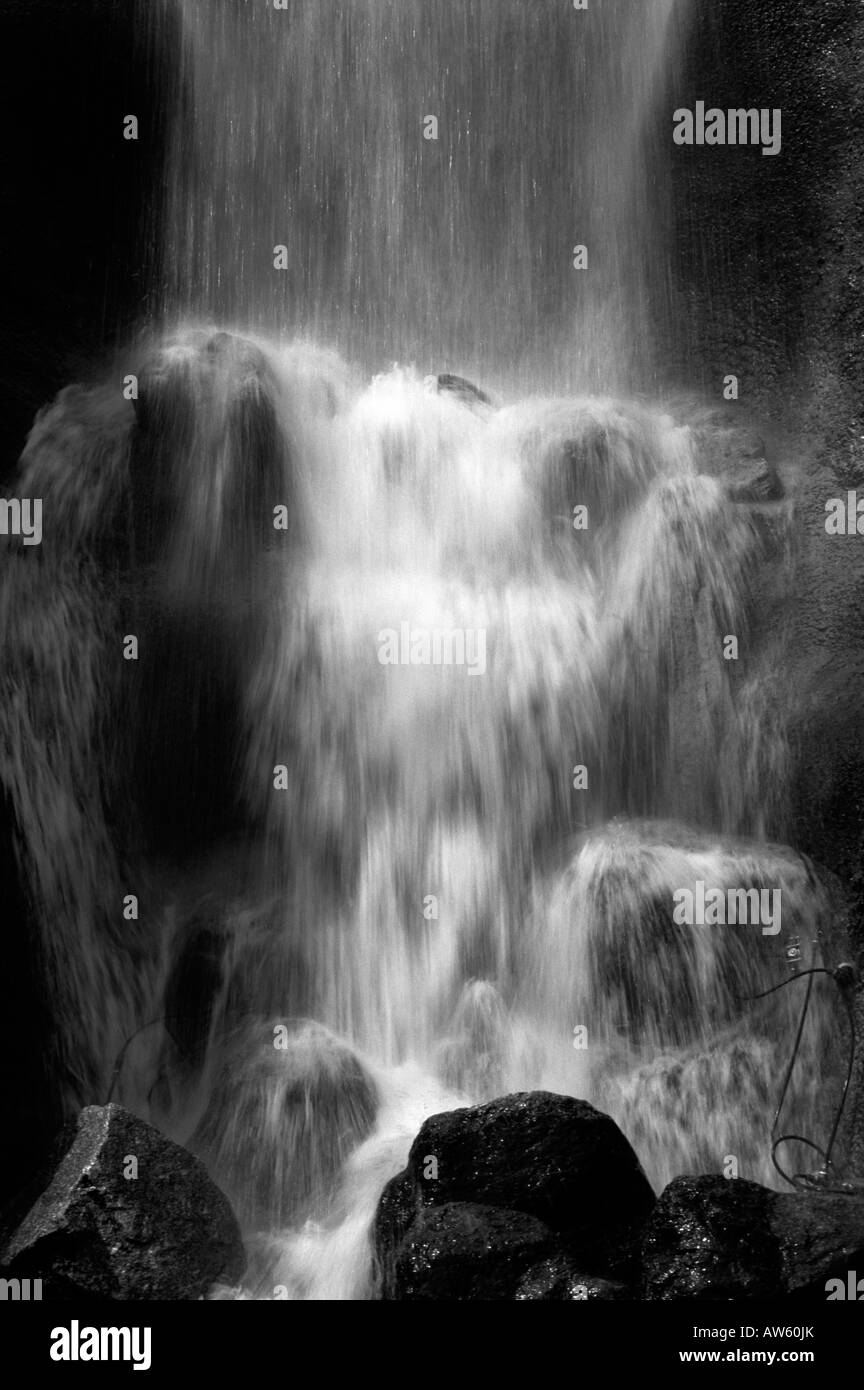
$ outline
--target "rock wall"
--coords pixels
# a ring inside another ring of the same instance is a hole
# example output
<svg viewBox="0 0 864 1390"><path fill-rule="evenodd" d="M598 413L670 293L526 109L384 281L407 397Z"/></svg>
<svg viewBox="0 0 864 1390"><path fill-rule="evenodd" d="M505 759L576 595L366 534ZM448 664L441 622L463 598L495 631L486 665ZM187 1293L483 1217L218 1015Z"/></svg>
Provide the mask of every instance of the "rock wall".
<svg viewBox="0 0 864 1390"><path fill-rule="evenodd" d="M10 476L36 412L65 385L93 375L148 310L148 269L153 226L158 210L166 122L173 79L168 55L177 51L176 35L167 21L157 30L153 20L169 6L130 0L7 0L3 7L0 53L0 108L5 135L0 200L5 248L0 267L0 294L4 307L0 346L4 367L4 397L0 420L0 483ZM123 139L123 116L138 116L139 140Z"/></svg>
<svg viewBox="0 0 864 1390"><path fill-rule="evenodd" d="M864 649L864 536L827 536L825 502L864 484L864 128L860 73L864 56L864 11L857 0L778 6L774 0L681 0L687 27L683 73L668 96L677 274L666 329L669 384L699 392L712 405L720 402L726 373L740 377L740 400L729 410L759 424L794 502L790 530L791 562L783 592L775 584L765 593L765 628L783 626L794 765L794 842L854 886L859 916L864 905L859 869L864 828L864 759L859 729ZM772 158L751 147L671 147L671 111L702 100L715 106L782 109L782 150Z"/></svg>

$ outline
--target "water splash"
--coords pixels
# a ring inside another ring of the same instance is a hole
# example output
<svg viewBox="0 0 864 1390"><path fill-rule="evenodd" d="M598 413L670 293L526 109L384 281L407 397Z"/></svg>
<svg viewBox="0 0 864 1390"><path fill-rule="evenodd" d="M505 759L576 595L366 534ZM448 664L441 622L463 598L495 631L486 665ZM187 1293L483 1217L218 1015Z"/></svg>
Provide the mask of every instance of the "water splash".
<svg viewBox="0 0 864 1390"><path fill-rule="evenodd" d="M826 896L800 859L763 839L783 829L788 752L782 730L722 656L725 634L745 634L760 540L747 512L701 471L695 434L671 414L618 400L533 398L498 409L398 367L362 388L327 354L191 328L146 355L137 420L119 419L102 393L64 395L34 431L23 476L56 521L35 564L28 556L6 594L6 625L15 636L14 603L56 597L76 556L79 619L53 653L69 731L62 775L88 795L94 724L125 708L128 728L105 744L137 774L111 830L95 799L77 842L43 844L32 820L46 805L11 771L47 919L65 891L56 876L65 863L78 916L46 933L59 971L74 967L59 994L74 1052L104 1075L110 1043L93 981L114 1001L115 1029L162 1014L166 1025L130 1051L121 1096L206 1156L242 1214L254 1253L247 1293L296 1297L370 1297L368 1229L380 1184L402 1164L418 1113L517 1089L544 1087L590 1098L620 1119L657 1184L683 1168L716 1170L733 1153L745 1175L769 1182L768 1109L797 1006L787 991L756 1008L746 998L782 978L781 945L794 935L809 943L827 926ZM74 882L119 885L130 864L147 882L149 950L132 992L118 981L123 955L115 930L92 926L82 952L72 925L91 904ZM768 940L757 927L676 927L672 895L700 879L715 887L773 886L783 893L783 937ZM381 632L483 630L489 639L483 672L454 663L381 664ZM142 656L119 697L104 637L118 623L138 635ZM823 1123L826 1101L813 1070L793 1087L788 1114L800 1133ZM81 435L82 413L94 440L75 488L57 462L57 437ZM829 1065L837 1020L820 992L803 1045ZM115 521L111 556L102 553L87 500L92 486ZM99 653L89 687L69 688L82 652ZM12 667L13 718L26 680ZM573 529L573 507L587 506L588 529ZM271 518L284 505L291 523L276 531Z"/></svg>

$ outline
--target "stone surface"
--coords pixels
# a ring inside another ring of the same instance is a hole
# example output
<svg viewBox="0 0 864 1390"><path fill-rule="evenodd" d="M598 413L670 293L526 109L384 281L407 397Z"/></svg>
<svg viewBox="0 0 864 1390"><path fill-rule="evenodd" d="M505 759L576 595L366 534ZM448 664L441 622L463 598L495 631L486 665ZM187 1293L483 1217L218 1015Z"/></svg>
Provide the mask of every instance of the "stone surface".
<svg viewBox="0 0 864 1390"><path fill-rule="evenodd" d="M781 1251L781 1276L784 1289L790 1295L805 1295L824 1300L826 1279L833 1277L846 1278L847 1272L856 1269L864 1276L864 1198L841 1195L784 1193L777 1196L772 1203L770 1225Z"/></svg>
<svg viewBox="0 0 864 1390"><path fill-rule="evenodd" d="M396 1260L403 1242L417 1214L414 1193L414 1182L411 1173L406 1169L391 1180L386 1186L379 1201L373 1226L372 1236L377 1278L382 1297L386 1299L396 1297L394 1277Z"/></svg>
<svg viewBox="0 0 864 1390"><path fill-rule="evenodd" d="M776 470L763 458L748 460L742 460L732 468L724 479L725 489L731 501L761 503L779 500L783 495L783 488Z"/></svg>
<svg viewBox="0 0 864 1390"><path fill-rule="evenodd" d="M643 1242L643 1295L649 1300L755 1298L776 1296L780 1288L780 1254L769 1224L770 1192L756 1183L712 1176L675 1178L663 1192L648 1223Z"/></svg>
<svg viewBox="0 0 864 1390"><path fill-rule="evenodd" d="M864 1266L864 1200L852 1197L804 1193L779 1194L747 1180L727 1180L718 1176L678 1177L664 1190L647 1225L643 1241L643 1296L650 1300L700 1299L705 1300L752 1299L805 1296L824 1301L826 1280Z"/></svg>
<svg viewBox="0 0 864 1390"><path fill-rule="evenodd" d="M0 1260L6 1276L42 1278L44 1299L90 1298L160 1300L198 1299L220 1276L229 1281L243 1273L245 1258L239 1228L226 1196L211 1181L201 1162L150 1126L117 1105L85 1107L67 1133L53 1178L4 1247Z"/></svg>
<svg viewBox="0 0 864 1390"><path fill-rule="evenodd" d="M433 1115L424 1123L411 1149L406 1169L387 1185L379 1205L373 1236L383 1297L401 1297L397 1290L404 1285L404 1251L416 1243L419 1222L427 1232L429 1209L456 1204L478 1205L533 1217L551 1233L549 1255L567 1255L579 1269L598 1276L626 1277L632 1272L636 1239L654 1204L654 1195L631 1146L612 1120L583 1101L546 1092L529 1092L500 1098L487 1104Z"/></svg>
<svg viewBox="0 0 864 1390"><path fill-rule="evenodd" d="M703 472L720 480L732 501L760 503L779 500L785 493L777 468L766 459L766 441L755 429L741 425L731 427L719 412L711 423L694 426L693 435L697 467Z"/></svg>
<svg viewBox="0 0 864 1390"><path fill-rule="evenodd" d="M612 1119L585 1102L545 1091L512 1094L481 1106L442 1113L428 1118L413 1145L408 1160L420 1206L455 1201L474 1201L528 1213L569 1238L593 1245L609 1227L624 1228L644 1221L654 1205L654 1195L631 1146ZM425 1159L431 1155L437 1159L437 1180L423 1178Z"/></svg>
<svg viewBox="0 0 864 1390"><path fill-rule="evenodd" d="M470 1203L448 1203L421 1211L400 1250L395 1265L392 1298L405 1301L500 1300L512 1298L527 1268L544 1258L552 1247L552 1235L542 1223L523 1213Z"/></svg>

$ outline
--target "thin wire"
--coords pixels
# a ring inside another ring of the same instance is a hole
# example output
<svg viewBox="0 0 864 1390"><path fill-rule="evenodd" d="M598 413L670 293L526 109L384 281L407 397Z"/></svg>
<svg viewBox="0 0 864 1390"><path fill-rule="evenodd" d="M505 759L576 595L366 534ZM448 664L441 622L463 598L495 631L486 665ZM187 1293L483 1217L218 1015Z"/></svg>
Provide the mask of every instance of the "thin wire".
<svg viewBox="0 0 864 1390"><path fill-rule="evenodd" d="M117 1057L113 1071L107 1098L105 1104L110 1104L126 1055L131 1044L138 1036L149 1028L161 1023L165 1026L165 1030L176 1044L176 1040L171 1032L165 1016L161 1015L156 1018L142 1025L131 1034L125 1041Z"/></svg>
<svg viewBox="0 0 864 1390"><path fill-rule="evenodd" d="M198 1014L189 1013L172 1012L169 1014L161 1015L142 1025L127 1037L117 1057L113 1071L107 1099L104 1103L109 1105L130 1045L141 1033L158 1024L162 1024L167 1034L178 1047L179 1044L169 1025L170 1021L198 1020ZM237 1025L248 1019L256 1019L260 1016L251 1010L237 1017Z"/></svg>
<svg viewBox="0 0 864 1390"><path fill-rule="evenodd" d="M778 1124L799 1050L812 992L813 976L823 974L830 976L839 990L847 1012L850 1034L847 1070L831 1134L826 1151L810 1139L796 1134L787 1134L774 1138L771 1151L772 1164L783 1179L793 1187L798 1188L803 1184L808 1185L805 1175L797 1174L791 1176L784 1171L776 1157L777 1149L786 1142L798 1142L814 1150L824 1160L826 1175L831 1167L833 1150L846 1102L853 1072L856 1047L856 1034L854 1012L846 991L841 988L835 972L824 967L811 967L754 996L744 996L748 1000L760 1000L807 976L808 986L800 1018L790 1062L787 1069L771 1128L772 1138ZM848 1189L820 1184L819 1190L840 1195L849 1195Z"/></svg>

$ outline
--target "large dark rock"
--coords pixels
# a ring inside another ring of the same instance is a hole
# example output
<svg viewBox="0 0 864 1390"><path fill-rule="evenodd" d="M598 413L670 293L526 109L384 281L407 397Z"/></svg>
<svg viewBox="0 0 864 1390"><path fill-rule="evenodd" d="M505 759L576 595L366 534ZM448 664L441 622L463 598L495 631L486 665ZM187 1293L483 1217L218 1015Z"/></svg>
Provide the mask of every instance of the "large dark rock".
<svg viewBox="0 0 864 1390"><path fill-rule="evenodd" d="M42 1278L44 1299L92 1298L160 1300L197 1299L219 1278L229 1282L242 1274L245 1258L239 1228L228 1201L196 1158L143 1121L116 1105L85 1107L64 1138L54 1176L6 1244L0 1259L6 1276Z"/></svg>
<svg viewBox="0 0 864 1390"><path fill-rule="evenodd" d="M612 1120L585 1102L545 1092L514 1094L477 1107L446 1112L427 1119L412 1146L406 1169L389 1183L379 1205L373 1236L383 1297L401 1297L403 1255L417 1240L417 1222L425 1232L429 1208L460 1203L523 1213L540 1222L554 1235L554 1248L548 1254L567 1253L587 1274L628 1276L633 1267L633 1245L654 1204L654 1194L629 1143Z"/></svg>
<svg viewBox="0 0 864 1390"><path fill-rule="evenodd" d="M705 1176L676 1178L663 1192L647 1226L643 1242L643 1294L646 1299L664 1301L682 1299L722 1300L804 1296L825 1300L825 1281L864 1265L864 1200L838 1195L801 1193L779 1194L750 1181Z"/></svg>
<svg viewBox="0 0 864 1390"><path fill-rule="evenodd" d="M635 1153L613 1120L584 1101L547 1092L526 1092L500 1098L481 1106L447 1112L428 1118L411 1148L408 1162L420 1206L455 1201L473 1201L526 1212L577 1243L594 1244L610 1227L627 1228L642 1224L654 1205L654 1195ZM423 1176L428 1155L437 1159L437 1178L431 1181Z"/></svg>
<svg viewBox="0 0 864 1390"><path fill-rule="evenodd" d="M724 1299L771 1297L779 1291L781 1270L779 1251L769 1226L770 1191L753 1182L712 1177L677 1178L664 1190L648 1223L643 1242L643 1292L646 1299L663 1300L686 1298Z"/></svg>
<svg viewBox="0 0 864 1390"><path fill-rule="evenodd" d="M409 1301L434 1300L502 1300L512 1298L527 1269L544 1258L552 1248L553 1238L544 1224L521 1212L468 1203L449 1203L421 1211L399 1252L395 1266L392 1298Z"/></svg>
<svg viewBox="0 0 864 1390"><path fill-rule="evenodd" d="M830 1277L846 1277L847 1270L858 1269L864 1272L864 1198L827 1194L793 1194L776 1195L771 1207L771 1227L780 1247L782 1286L789 1295L803 1295L824 1301L826 1297L825 1284Z"/></svg>

